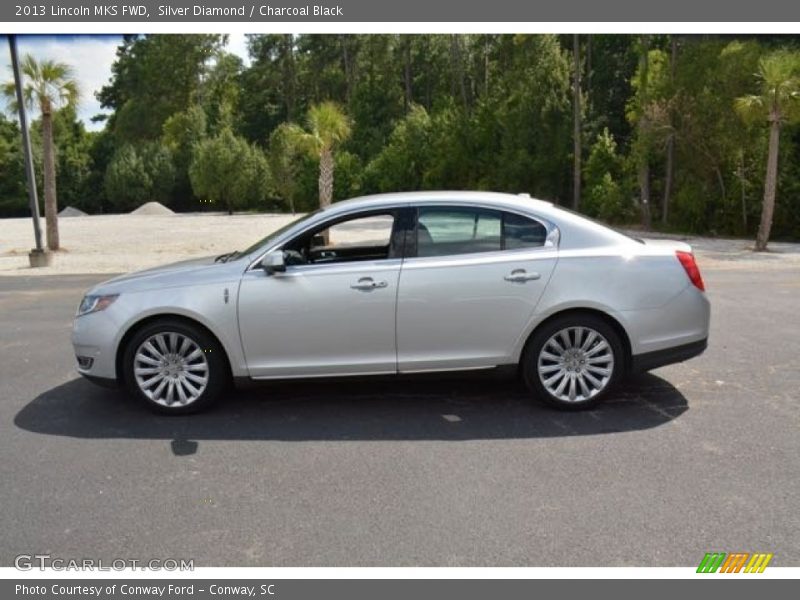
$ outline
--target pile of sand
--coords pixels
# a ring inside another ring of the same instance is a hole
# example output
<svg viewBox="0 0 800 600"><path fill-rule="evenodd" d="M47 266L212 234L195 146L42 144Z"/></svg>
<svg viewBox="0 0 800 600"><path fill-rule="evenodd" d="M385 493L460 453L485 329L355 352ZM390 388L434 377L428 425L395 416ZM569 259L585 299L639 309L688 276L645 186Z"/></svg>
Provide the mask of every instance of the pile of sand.
<svg viewBox="0 0 800 600"><path fill-rule="evenodd" d="M79 217L88 216L86 212L71 206L68 206L61 210L58 214L59 217Z"/></svg>
<svg viewBox="0 0 800 600"><path fill-rule="evenodd" d="M144 204L131 212L132 215L151 216L173 215L174 213L172 210L158 202L152 201Z"/></svg>

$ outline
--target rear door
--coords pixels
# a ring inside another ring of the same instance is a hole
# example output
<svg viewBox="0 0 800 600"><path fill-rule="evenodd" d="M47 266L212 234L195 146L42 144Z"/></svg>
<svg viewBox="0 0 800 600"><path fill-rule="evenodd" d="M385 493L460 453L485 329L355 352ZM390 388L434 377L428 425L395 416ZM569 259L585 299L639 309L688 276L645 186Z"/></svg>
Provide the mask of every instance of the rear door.
<svg viewBox="0 0 800 600"><path fill-rule="evenodd" d="M397 311L397 338L398 368L400 372L477 368L511 363L516 343L532 316L557 260L557 249L547 244L547 226L535 219L515 213L465 205L423 206L417 208L416 225L406 243L406 256L400 276Z"/></svg>

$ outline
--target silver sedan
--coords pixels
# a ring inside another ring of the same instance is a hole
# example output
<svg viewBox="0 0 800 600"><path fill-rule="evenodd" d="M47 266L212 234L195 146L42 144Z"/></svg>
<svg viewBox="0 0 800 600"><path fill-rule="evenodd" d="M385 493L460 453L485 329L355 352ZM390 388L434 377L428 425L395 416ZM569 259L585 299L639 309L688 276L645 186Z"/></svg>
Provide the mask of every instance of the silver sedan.
<svg viewBox="0 0 800 600"><path fill-rule="evenodd" d="M118 277L97 285L86 294L75 318L72 339L80 373L98 383L122 384L131 394L158 412L185 414L210 405L232 381L474 370L514 364L532 395L562 410L588 408L601 401L626 374L685 360L705 351L711 310L691 247L679 242L634 239L571 212L527 196L471 192L425 192L373 196L341 202L305 216L242 251L178 263Z"/></svg>

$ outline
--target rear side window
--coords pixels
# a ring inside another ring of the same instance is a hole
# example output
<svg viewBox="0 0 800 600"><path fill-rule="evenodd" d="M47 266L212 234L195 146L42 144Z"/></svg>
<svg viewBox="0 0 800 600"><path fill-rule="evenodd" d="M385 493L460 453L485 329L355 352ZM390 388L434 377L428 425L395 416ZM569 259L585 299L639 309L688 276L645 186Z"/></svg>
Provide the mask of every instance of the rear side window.
<svg viewBox="0 0 800 600"><path fill-rule="evenodd" d="M547 233L545 226L536 220L511 213L481 208L457 207L420 207L418 215L417 234L417 257L431 257L538 247L545 245Z"/></svg>
<svg viewBox="0 0 800 600"><path fill-rule="evenodd" d="M417 230L417 256L424 257L497 251L502 249L502 216L500 212L486 209L422 207L419 211Z"/></svg>
<svg viewBox="0 0 800 600"><path fill-rule="evenodd" d="M537 247L544 245L547 237L547 231L544 225L539 222L532 219L515 214L507 212L503 214L503 229L504 249L513 249Z"/></svg>

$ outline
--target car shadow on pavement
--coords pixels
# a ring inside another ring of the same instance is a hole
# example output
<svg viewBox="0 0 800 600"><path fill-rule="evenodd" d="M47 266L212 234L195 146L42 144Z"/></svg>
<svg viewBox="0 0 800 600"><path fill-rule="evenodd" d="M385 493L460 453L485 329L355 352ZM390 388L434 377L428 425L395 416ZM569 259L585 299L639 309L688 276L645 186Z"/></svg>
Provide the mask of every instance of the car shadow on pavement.
<svg viewBox="0 0 800 600"><path fill-rule="evenodd" d="M228 392L213 409L200 414L181 416L158 416L126 397L122 390L107 390L77 378L38 395L15 416L15 425L25 430L42 434L92 439L170 439L175 455L193 454L199 440L269 440L292 441L321 440L457 440L533 438L589 435L643 430L660 426L680 416L689 408L685 397L667 381L653 374L638 375L620 386L608 400L594 410L581 412L559 412L536 403L515 379L487 374L458 376L269 383L249 390Z"/></svg>

